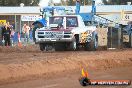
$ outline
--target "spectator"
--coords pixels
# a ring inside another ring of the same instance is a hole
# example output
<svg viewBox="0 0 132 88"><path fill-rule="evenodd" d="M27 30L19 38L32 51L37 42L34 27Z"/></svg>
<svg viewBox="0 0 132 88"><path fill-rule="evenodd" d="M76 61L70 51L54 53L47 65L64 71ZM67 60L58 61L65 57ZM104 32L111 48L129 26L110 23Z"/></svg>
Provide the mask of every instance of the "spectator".
<svg viewBox="0 0 132 88"><path fill-rule="evenodd" d="M29 35L30 27L28 25L24 24L22 30L22 31L24 35L24 41L28 43L29 41Z"/></svg>
<svg viewBox="0 0 132 88"><path fill-rule="evenodd" d="M10 46L10 37L11 31L7 23L6 23L4 27L2 27L2 39L5 40L5 46Z"/></svg>
<svg viewBox="0 0 132 88"><path fill-rule="evenodd" d="M14 46L14 36L15 32L14 29L11 29L11 45Z"/></svg>
<svg viewBox="0 0 132 88"><path fill-rule="evenodd" d="M32 35L33 29L33 25L31 25L29 33L31 34L29 34L31 41L33 39Z"/></svg>
<svg viewBox="0 0 132 88"><path fill-rule="evenodd" d="M7 25L11 30L12 26L12 24L11 26L9 22L7 22Z"/></svg>
<svg viewBox="0 0 132 88"><path fill-rule="evenodd" d="M13 23L11 24L13 29L15 30L15 22L11 22Z"/></svg>

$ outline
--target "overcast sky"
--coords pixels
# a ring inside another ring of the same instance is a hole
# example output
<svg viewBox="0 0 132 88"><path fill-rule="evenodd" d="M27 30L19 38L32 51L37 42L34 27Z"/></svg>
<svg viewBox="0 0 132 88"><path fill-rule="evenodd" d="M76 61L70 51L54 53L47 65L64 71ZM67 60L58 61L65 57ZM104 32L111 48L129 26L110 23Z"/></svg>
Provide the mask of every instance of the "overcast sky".
<svg viewBox="0 0 132 88"><path fill-rule="evenodd" d="M96 0L97 4L98 3L102 2L102 0Z"/></svg>

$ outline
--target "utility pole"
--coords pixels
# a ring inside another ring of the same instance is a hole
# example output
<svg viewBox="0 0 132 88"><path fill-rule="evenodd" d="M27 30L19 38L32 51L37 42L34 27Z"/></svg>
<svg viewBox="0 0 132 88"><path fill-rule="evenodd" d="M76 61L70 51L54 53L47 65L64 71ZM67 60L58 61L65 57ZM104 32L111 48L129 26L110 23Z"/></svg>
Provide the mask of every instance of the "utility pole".
<svg viewBox="0 0 132 88"><path fill-rule="evenodd" d="M75 12L77 16L80 12L80 0L76 0L76 9Z"/></svg>
<svg viewBox="0 0 132 88"><path fill-rule="evenodd" d="M91 17L92 15L91 21L92 25L94 25L95 17L93 16L97 13L96 12L95 0L92 0L92 6Z"/></svg>

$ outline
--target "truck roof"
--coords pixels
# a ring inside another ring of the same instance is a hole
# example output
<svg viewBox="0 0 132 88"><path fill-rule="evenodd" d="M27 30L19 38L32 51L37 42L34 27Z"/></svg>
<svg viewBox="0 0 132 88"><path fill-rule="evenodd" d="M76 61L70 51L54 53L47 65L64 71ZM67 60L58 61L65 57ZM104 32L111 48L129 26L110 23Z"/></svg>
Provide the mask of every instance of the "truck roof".
<svg viewBox="0 0 132 88"><path fill-rule="evenodd" d="M82 17L79 15L58 15L54 16L51 17L74 17L76 16L77 17Z"/></svg>

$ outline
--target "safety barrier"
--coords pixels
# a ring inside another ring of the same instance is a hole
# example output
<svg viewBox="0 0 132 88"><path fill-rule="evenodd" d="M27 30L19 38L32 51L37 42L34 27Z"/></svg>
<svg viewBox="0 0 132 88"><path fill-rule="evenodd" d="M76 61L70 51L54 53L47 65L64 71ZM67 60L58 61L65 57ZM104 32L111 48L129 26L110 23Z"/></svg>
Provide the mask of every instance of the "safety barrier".
<svg viewBox="0 0 132 88"><path fill-rule="evenodd" d="M121 48L122 44L121 30L121 28L119 28L109 27L108 30L108 36L107 40L108 38L108 43L107 41L108 48Z"/></svg>

